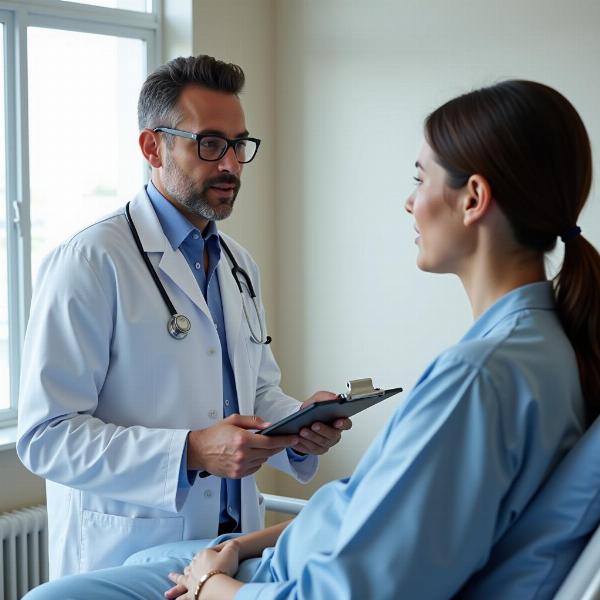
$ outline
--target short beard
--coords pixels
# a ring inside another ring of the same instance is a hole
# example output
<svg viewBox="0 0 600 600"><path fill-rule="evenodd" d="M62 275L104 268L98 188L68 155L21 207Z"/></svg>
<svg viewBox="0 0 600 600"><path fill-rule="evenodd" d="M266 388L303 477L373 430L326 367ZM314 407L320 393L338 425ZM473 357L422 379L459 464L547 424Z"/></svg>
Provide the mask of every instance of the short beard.
<svg viewBox="0 0 600 600"><path fill-rule="evenodd" d="M193 180L183 172L167 152L164 162L164 170L163 183L166 193L174 200L183 206L191 213L209 221L220 221L230 216L241 184L238 177L226 174L205 181L200 189L196 189ZM219 183L233 184L237 187L232 198L221 202L216 207L211 205L208 199L208 192L212 186Z"/></svg>

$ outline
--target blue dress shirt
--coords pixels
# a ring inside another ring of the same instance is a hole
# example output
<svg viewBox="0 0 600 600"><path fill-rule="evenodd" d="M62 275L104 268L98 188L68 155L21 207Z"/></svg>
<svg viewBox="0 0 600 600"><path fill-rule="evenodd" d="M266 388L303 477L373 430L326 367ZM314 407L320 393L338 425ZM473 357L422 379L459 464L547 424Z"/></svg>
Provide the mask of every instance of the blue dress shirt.
<svg viewBox="0 0 600 600"><path fill-rule="evenodd" d="M500 299L477 320L459 344L443 353L428 367L412 391L365 454L351 477L324 485L280 537L275 547L265 550L250 583L240 588L235 600L317 600L425 598L431 600L453 597L471 576L485 565L492 548L523 510L555 464L577 440L584 428L584 409L575 354L557 318L551 283L543 282L517 288Z"/></svg>
<svg viewBox="0 0 600 600"><path fill-rule="evenodd" d="M179 248L189 265L206 301L217 331L221 347L223 382L223 415L226 417L239 412L238 401L234 375L228 351L220 287L216 269L221 256L218 230L214 221L210 221L203 233L199 232L156 188L150 180L147 191L164 233L174 250ZM241 493L241 485L239 480L221 479L221 496L220 523L224 523L232 519L236 525L240 525ZM183 456L180 486L189 486L197 473L190 473L191 481L187 473L186 447ZM205 247L208 255L208 271L204 271L204 253Z"/></svg>

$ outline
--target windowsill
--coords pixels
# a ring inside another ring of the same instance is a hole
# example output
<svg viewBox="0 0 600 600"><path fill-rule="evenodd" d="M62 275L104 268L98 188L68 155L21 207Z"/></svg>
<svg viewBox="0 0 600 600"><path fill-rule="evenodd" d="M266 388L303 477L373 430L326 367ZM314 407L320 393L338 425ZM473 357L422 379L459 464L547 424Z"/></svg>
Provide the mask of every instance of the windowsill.
<svg viewBox="0 0 600 600"><path fill-rule="evenodd" d="M13 449L14 451L16 441L17 433L17 425L5 426L0 425L0 451L9 450Z"/></svg>

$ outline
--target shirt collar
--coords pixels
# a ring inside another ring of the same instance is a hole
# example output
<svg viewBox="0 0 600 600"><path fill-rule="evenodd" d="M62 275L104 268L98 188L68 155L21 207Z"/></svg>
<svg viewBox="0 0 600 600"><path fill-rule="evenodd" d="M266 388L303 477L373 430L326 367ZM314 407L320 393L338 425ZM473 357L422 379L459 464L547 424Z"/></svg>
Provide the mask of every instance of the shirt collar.
<svg viewBox="0 0 600 600"><path fill-rule="evenodd" d="M464 336L462 340L481 338L495 328L498 323L511 314L531 309L552 310L556 309L552 282L544 281L525 285L512 290L500 298L481 315Z"/></svg>
<svg viewBox="0 0 600 600"><path fill-rule="evenodd" d="M200 235L199 241L203 244L207 240L213 236L218 236L218 230L215 221L209 221L202 236L198 230L179 210L160 193L152 181L149 181L146 191L156 213L164 233L174 251L179 248L189 235L195 232Z"/></svg>

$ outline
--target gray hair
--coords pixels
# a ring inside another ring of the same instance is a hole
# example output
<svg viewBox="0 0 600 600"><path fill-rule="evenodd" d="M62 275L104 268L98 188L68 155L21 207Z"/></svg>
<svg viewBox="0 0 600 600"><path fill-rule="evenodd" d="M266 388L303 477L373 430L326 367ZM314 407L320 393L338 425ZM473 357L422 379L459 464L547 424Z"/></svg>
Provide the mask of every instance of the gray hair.
<svg viewBox="0 0 600 600"><path fill-rule="evenodd" d="M186 85L195 85L232 94L239 95L245 83L245 77L242 68L237 65L221 61L206 55L200 55L196 57L178 57L161 66L148 76L142 87L138 102L138 122L140 131L145 128L151 129L161 126L176 127L177 123L181 117L176 108L177 100Z"/></svg>

